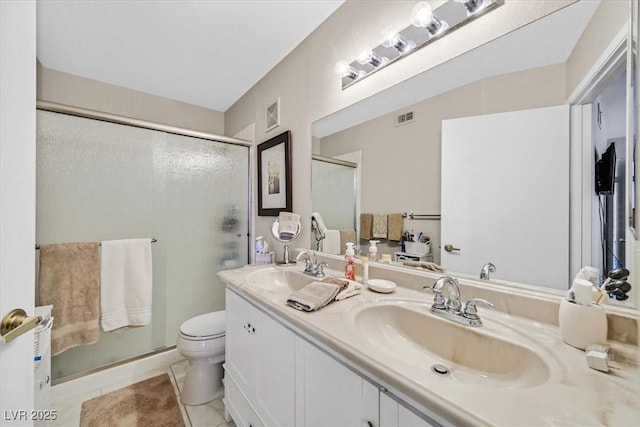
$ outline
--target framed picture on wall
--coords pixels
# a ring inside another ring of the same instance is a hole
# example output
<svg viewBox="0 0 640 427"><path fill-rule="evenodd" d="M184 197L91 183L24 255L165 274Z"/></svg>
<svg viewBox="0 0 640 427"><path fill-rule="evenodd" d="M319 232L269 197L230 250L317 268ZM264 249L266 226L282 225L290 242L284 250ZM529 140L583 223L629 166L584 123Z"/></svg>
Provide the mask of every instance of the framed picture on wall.
<svg viewBox="0 0 640 427"><path fill-rule="evenodd" d="M291 151L290 144L291 134L289 130L258 145L257 150L258 174L258 216L278 216L281 211L292 212L292 198Z"/></svg>
<svg viewBox="0 0 640 427"><path fill-rule="evenodd" d="M279 126L280 122L280 100L281 99L277 98L267 106L265 110L266 114L265 119L265 133Z"/></svg>

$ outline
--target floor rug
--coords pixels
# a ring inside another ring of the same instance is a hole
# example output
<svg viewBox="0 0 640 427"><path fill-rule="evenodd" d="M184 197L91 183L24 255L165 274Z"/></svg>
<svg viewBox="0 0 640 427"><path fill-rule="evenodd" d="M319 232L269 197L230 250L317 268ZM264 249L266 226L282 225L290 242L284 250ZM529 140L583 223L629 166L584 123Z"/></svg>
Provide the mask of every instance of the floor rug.
<svg viewBox="0 0 640 427"><path fill-rule="evenodd" d="M80 427L118 426L134 426L138 427L149 426L170 426L181 427L185 426L172 383L167 373L145 380L86 401L82 403Z"/></svg>

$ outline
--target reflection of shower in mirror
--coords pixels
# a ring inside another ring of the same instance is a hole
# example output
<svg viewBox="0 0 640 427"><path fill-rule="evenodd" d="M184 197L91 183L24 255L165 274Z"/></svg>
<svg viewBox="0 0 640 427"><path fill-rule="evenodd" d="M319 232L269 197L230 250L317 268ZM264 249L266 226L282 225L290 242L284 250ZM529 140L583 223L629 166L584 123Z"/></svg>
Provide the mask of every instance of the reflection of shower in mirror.
<svg viewBox="0 0 640 427"><path fill-rule="evenodd" d="M312 225L312 229L316 243L316 250L323 251L323 242L326 236L327 228L325 224L321 214L318 212L313 212L311 221Z"/></svg>

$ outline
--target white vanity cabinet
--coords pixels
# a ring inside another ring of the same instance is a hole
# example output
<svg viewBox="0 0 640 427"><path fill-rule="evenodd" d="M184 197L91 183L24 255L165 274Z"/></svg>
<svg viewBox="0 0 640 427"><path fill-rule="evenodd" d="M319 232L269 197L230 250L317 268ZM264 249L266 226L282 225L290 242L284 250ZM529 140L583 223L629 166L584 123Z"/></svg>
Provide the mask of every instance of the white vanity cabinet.
<svg viewBox="0 0 640 427"><path fill-rule="evenodd" d="M381 391L379 400L380 410L380 427L425 427L438 426L441 424L434 422L429 422L416 414L408 408L399 403L394 399L385 393Z"/></svg>
<svg viewBox="0 0 640 427"><path fill-rule="evenodd" d="M272 317L228 288L226 292L226 314L225 404L236 425L240 427L418 427L441 424L430 423L388 395L385 388L377 386L345 361L339 361L326 350L319 347L301 332L294 332L295 328Z"/></svg>
<svg viewBox="0 0 640 427"><path fill-rule="evenodd" d="M261 425L272 426L295 426L295 398L294 333L233 292L227 290L226 297L227 327L226 325L225 385L234 392L225 396L230 411L239 426L243 422L254 427ZM247 412L246 408L252 410L254 414ZM239 397L246 401L238 401Z"/></svg>
<svg viewBox="0 0 640 427"><path fill-rule="evenodd" d="M378 388L355 372L337 361L313 345L301 338L297 338L298 363L303 366L298 371L302 374L296 379L300 390L298 394L301 400L299 406L302 418L298 424L307 427L348 426L378 427Z"/></svg>

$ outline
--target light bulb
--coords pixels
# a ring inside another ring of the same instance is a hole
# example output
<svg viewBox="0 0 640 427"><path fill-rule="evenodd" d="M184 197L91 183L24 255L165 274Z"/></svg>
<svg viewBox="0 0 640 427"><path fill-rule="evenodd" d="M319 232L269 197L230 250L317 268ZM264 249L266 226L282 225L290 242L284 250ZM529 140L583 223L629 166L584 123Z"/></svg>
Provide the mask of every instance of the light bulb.
<svg viewBox="0 0 640 427"><path fill-rule="evenodd" d="M360 76L359 72L349 65L350 64L343 60L339 60L335 65L334 69L337 75L341 77L348 77L354 80Z"/></svg>
<svg viewBox="0 0 640 427"><path fill-rule="evenodd" d="M420 27L425 27L430 24L433 19L433 10L430 4L425 1L421 1L414 7L411 13L411 22L413 26Z"/></svg>
<svg viewBox="0 0 640 427"><path fill-rule="evenodd" d="M389 32L385 37L382 43L383 46L388 47L392 47L397 50L401 54L406 52L415 47L415 42L407 40L398 33L396 32Z"/></svg>
<svg viewBox="0 0 640 427"><path fill-rule="evenodd" d="M427 1L421 1L413 9L411 15L411 21L413 26L425 28L429 33L431 37L439 34L443 31L448 28L448 24L445 22L440 20L434 16L432 7Z"/></svg>
<svg viewBox="0 0 640 427"><path fill-rule="evenodd" d="M389 61L387 57L381 57L372 51L368 46L364 46L360 52L358 56L357 61L362 65L370 64L374 67L378 67L384 63Z"/></svg>

